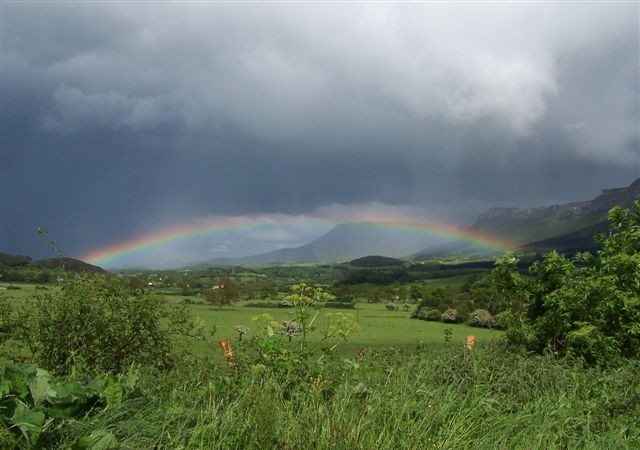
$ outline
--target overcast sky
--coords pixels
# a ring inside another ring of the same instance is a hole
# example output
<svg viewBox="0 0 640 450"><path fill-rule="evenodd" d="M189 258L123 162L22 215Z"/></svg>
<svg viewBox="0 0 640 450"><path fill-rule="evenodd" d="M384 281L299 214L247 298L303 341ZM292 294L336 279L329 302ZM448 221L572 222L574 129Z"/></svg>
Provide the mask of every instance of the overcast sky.
<svg viewBox="0 0 640 450"><path fill-rule="evenodd" d="M0 190L0 251L44 257L48 251L34 231L37 225L44 226L66 254L75 255L147 232L212 217L279 214L299 216L325 214L330 219L335 211L395 211L467 225L486 208L500 205L529 206L592 198L603 188L625 186L640 175L639 3L318 3L78 3L53 1L1 3L2 124ZM325 229L292 226L257 237L238 235L182 249L181 259L204 259L214 248L231 256L306 242Z"/></svg>

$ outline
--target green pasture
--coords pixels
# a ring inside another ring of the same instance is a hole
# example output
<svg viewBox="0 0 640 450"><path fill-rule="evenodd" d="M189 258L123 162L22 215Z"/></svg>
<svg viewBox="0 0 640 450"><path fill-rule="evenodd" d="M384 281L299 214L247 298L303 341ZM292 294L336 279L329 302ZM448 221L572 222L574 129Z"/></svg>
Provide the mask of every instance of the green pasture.
<svg viewBox="0 0 640 450"><path fill-rule="evenodd" d="M359 303L356 310L342 309L325 309L321 311L315 323L317 328L308 338L311 346L319 343L322 328L327 324L325 314L330 313L342 313L351 315L359 324L359 329L349 337L347 341L339 346L337 350L346 356L352 354L358 348L380 348L392 346L409 350L414 349L419 345L436 348L443 345L445 341L445 330L451 330L451 343L462 346L467 335L473 334L479 342L487 341L500 335L501 331L476 328L461 325L422 321L409 318L413 305L409 311L388 311L383 303ZM220 309L199 299L199 303L187 305L192 314L203 321L207 331L215 328L214 340L229 339L234 343L239 338L234 326L241 325L250 329L244 339L250 339L256 331L251 319L255 316L268 314L278 321L292 318L292 310L285 308L244 307L244 301ZM0 295L15 300L22 300L57 289L57 285L46 285L47 290L37 289L38 285L23 283L10 283L20 289L0 290ZM213 350L205 341L194 342L189 340L189 350L199 354L207 354ZM467 276L461 276L427 281L439 286L461 284L466 280ZM170 295L165 297L168 302L180 304L188 299L192 301L196 298ZM1 283L0 287L8 287L9 283ZM214 352L220 351L215 347Z"/></svg>
<svg viewBox="0 0 640 450"><path fill-rule="evenodd" d="M15 283L0 283L0 296L4 296L10 299L25 299L34 297L35 295L45 293L57 289L58 285L39 285L28 283L13 282Z"/></svg>
<svg viewBox="0 0 640 450"><path fill-rule="evenodd" d="M450 277L429 279L423 280L424 284L435 287L452 287L459 288L465 284L472 275L470 274L463 275L459 275Z"/></svg>
<svg viewBox="0 0 640 450"><path fill-rule="evenodd" d="M451 330L451 343L462 346L466 337L471 334L475 336L478 342L487 341L500 335L500 331L468 327L464 325L448 324L437 322L428 322L409 318L411 311L388 311L383 304L375 304L359 303L356 310L338 309L323 309L316 320L317 329L308 337L311 346L319 342L322 328L326 325L325 313L343 313L351 315L359 324L360 328L348 338L347 342L340 345L338 349L342 354L350 355L358 348L381 348L391 346L406 349L414 349L419 345L430 347L442 346L445 342L445 329ZM229 339L233 342L239 340L234 326L241 325L248 327L249 331L244 339L250 338L255 333L251 318L263 314L268 314L278 321L292 318L292 309L244 307L241 303L219 309L212 305L204 303L188 305L194 316L200 318L205 324L207 329L216 328L215 339ZM202 343L200 350L205 350L206 344Z"/></svg>

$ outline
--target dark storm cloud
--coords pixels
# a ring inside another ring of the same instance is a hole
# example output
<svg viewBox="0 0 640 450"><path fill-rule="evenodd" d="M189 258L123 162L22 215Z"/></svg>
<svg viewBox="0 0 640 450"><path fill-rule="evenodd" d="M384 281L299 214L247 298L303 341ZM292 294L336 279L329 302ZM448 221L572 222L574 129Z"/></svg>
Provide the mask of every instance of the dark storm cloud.
<svg viewBox="0 0 640 450"><path fill-rule="evenodd" d="M273 4L15 3L2 5L3 143L1 249L41 254L32 229L42 223L73 252L170 223L211 214L304 213L323 207L377 203L438 209L448 216L469 220L482 209L495 204L539 204L583 198L605 187L625 185L640 174L638 126L638 5L633 3L493 4Z"/></svg>

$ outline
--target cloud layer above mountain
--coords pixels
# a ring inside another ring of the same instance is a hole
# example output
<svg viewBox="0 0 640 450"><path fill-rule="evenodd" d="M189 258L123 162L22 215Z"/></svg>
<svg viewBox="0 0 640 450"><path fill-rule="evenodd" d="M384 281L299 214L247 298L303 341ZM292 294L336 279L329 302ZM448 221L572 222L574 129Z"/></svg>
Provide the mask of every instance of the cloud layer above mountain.
<svg viewBox="0 0 640 450"><path fill-rule="evenodd" d="M638 4L629 3L265 3L153 3L15 3L2 5L3 202L0 241L5 247L30 250L32 224L45 222L79 248L148 226L215 214L308 213L338 205L384 204L442 212L446 217L466 219L488 205L548 203L592 196L602 187L624 185L640 172L639 145Z"/></svg>

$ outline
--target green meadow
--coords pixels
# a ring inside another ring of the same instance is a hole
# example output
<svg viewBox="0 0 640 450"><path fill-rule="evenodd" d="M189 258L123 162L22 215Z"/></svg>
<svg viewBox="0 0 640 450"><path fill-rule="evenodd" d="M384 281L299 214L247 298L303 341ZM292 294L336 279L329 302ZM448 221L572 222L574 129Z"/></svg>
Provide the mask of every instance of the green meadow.
<svg viewBox="0 0 640 450"><path fill-rule="evenodd" d="M478 342L486 342L501 335L502 331L479 328L474 328L461 324L449 324L411 319L410 314L416 305L410 305L409 311L402 308L397 311L389 311L383 303L358 303L355 310L325 308L319 313L315 323L316 329L309 334L309 344L313 347L319 345L323 328L327 323L326 314L342 313L349 315L358 323L359 328L337 347L336 351L339 355L350 356L359 348L381 349L388 346L410 351L422 346L434 348L444 345L446 335L448 342L461 346L468 335L475 335ZM201 300L177 295L164 295L164 300L168 303L179 305L185 304L191 314L202 321L207 331L215 330L213 336L214 340L229 339L233 342L239 340L235 326L246 326L249 330L243 339L249 339L257 333L252 322L253 317L268 314L276 321L288 320L292 319L293 310L286 308L268 308L243 306L258 301L239 302L220 308ZM60 289L55 285L46 286L26 283L2 283L0 289L15 286L20 289L2 289L0 292L16 306L23 300ZM189 341L188 348L194 354L205 357L213 355L218 360L220 355L219 349L204 341ZM427 283L435 286L462 285L469 276L458 276L448 278L428 280Z"/></svg>
<svg viewBox="0 0 640 450"><path fill-rule="evenodd" d="M445 330L451 331L450 342L462 346L467 335L474 335L479 342L486 342L501 335L501 331L469 327L464 325L431 322L410 319L410 311L388 311L383 304L358 303L356 310L333 309L323 309L316 320L316 329L309 335L309 342L311 346L318 344L323 327L326 322L325 314L345 313L352 316L359 325L359 329L349 336L347 340L336 348L338 353L345 356L350 356L359 348L380 349L386 347L395 347L405 350L412 350L420 346L433 347L442 346L445 342ZM284 308L270 308L244 307L241 303L219 309L206 303L187 305L194 316L201 319L208 329L215 327L215 338L220 339L229 339L233 342L239 338L234 326L244 326L250 329L243 339L249 339L256 333L252 328L252 317L268 313L277 321L293 319L291 310ZM202 351L208 348L204 342L197 351Z"/></svg>

